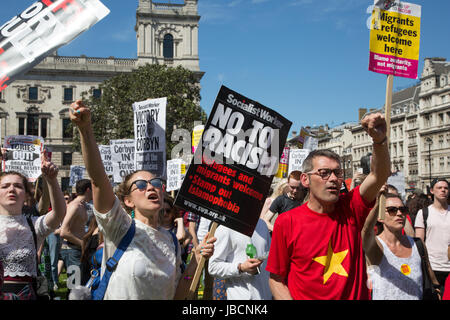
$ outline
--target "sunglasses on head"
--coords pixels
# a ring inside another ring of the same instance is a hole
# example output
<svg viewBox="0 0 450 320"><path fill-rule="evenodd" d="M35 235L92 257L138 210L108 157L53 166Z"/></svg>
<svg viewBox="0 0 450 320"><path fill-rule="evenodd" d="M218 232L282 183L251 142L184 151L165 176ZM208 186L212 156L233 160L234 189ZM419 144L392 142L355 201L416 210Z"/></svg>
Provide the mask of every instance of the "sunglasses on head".
<svg viewBox="0 0 450 320"><path fill-rule="evenodd" d="M392 206L388 206L390 207L386 207L386 211L391 215L393 215L397 214L397 212L399 209L402 214L407 214L408 212L408 208L405 206L400 207Z"/></svg>
<svg viewBox="0 0 450 320"><path fill-rule="evenodd" d="M129 193L133 185L136 185L137 189L141 191L146 190L149 183L154 187L160 189L162 188L164 183L162 179L160 178L152 178L154 179L146 180L137 180L133 182L130 186L129 191Z"/></svg>

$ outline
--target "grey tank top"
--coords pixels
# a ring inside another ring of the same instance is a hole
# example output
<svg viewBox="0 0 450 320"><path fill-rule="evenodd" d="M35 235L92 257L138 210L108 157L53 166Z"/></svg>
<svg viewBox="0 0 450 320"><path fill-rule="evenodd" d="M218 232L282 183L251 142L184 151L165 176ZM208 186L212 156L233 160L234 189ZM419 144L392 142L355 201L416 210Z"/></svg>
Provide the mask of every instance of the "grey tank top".
<svg viewBox="0 0 450 320"><path fill-rule="evenodd" d="M372 300L421 300L423 292L421 262L421 258L413 238L407 237L412 247L412 252L410 257L406 258L400 258L395 255L381 238L377 237L378 241L382 244L384 254L381 263L377 266L371 266L369 275L371 280L373 289L372 296Z"/></svg>

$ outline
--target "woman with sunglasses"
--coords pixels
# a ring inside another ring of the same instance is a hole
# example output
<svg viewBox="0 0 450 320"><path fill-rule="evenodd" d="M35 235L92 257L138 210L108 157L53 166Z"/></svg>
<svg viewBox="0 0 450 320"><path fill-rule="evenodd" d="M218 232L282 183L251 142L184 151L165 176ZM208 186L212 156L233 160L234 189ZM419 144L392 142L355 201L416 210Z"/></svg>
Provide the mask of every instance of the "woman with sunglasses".
<svg viewBox="0 0 450 320"><path fill-rule="evenodd" d="M379 201L371 211L368 216L362 234L363 246L365 253L368 266L368 272L372 289L372 300L419 300L423 299L423 280L421 255L413 238L403 233L402 231L405 225L406 217L408 210L398 195L386 193L386 211L384 220L379 220L378 215ZM382 228L378 235L375 234L374 227L377 221L381 222ZM429 267L429 273L433 282L437 284L437 280Z"/></svg>
<svg viewBox="0 0 450 320"><path fill-rule="evenodd" d="M102 273L105 269L107 261L113 254L132 223L132 218L127 212L132 214L135 219L136 231L133 239L120 260L111 276L104 298L106 300L154 300L183 299L188 292L198 261L202 257L209 258L213 253L215 238L205 239L182 275L180 250L175 248L175 244L170 233L161 226L161 212L164 193L164 184L161 178L147 171L137 171L128 175L120 185L116 196L104 169L98 148L92 130L90 110L79 100L71 105L70 117L72 121L78 128L81 139L81 147L85 165L92 182L93 199L95 216L100 230L104 236L104 253L102 263Z"/></svg>

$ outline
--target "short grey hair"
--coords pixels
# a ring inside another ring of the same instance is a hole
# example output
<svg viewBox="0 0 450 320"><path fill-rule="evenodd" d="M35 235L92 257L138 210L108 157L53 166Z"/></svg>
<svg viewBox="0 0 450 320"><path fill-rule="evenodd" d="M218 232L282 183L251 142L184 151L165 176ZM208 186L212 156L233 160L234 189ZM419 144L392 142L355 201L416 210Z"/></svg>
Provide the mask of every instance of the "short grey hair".
<svg viewBox="0 0 450 320"><path fill-rule="evenodd" d="M336 153L329 149L318 149L320 150L315 150L309 153L309 154L304 161L302 165L303 173L307 173L313 170L313 159L317 157L324 157L335 160L339 163L340 167L341 165L341 160L340 156Z"/></svg>

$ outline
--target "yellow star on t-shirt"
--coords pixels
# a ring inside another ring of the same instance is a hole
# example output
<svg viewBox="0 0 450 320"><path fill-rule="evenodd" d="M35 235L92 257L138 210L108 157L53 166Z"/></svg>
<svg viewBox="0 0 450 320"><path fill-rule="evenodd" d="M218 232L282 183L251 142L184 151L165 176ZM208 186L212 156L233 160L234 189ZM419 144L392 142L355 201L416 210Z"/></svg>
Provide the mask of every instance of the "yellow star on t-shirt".
<svg viewBox="0 0 450 320"><path fill-rule="evenodd" d="M331 244L331 238L328 247L327 255L314 258L312 259L325 267L323 277L324 279L323 284L327 284L326 283L333 273L343 276L348 277L348 275L346 271L342 265L342 262L345 258L348 252L348 249L340 252L334 253Z"/></svg>

